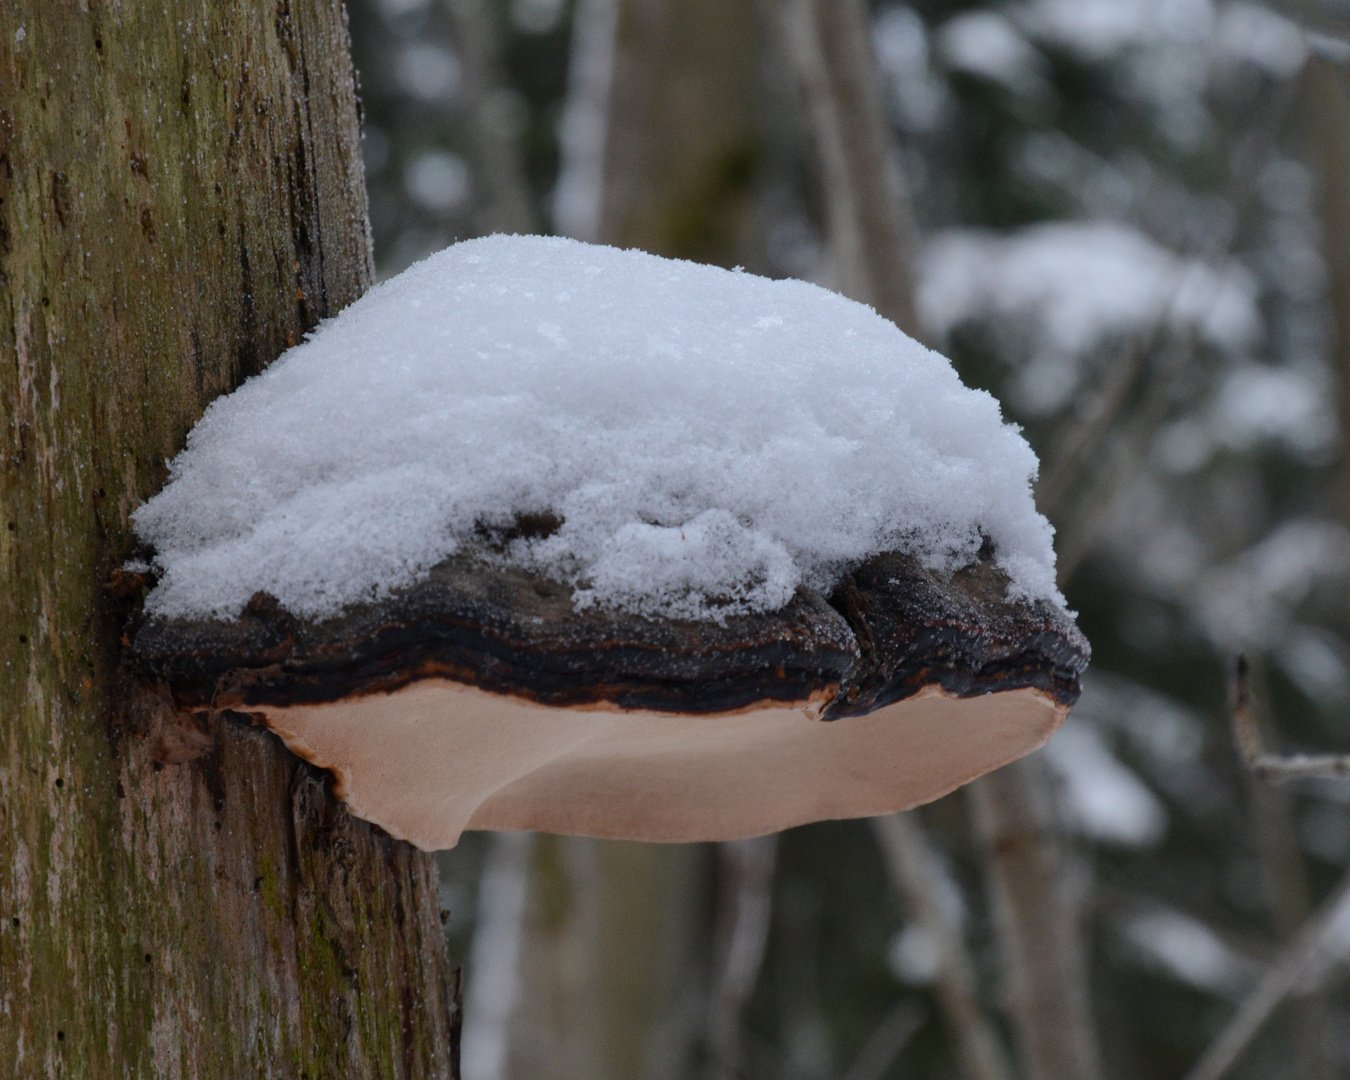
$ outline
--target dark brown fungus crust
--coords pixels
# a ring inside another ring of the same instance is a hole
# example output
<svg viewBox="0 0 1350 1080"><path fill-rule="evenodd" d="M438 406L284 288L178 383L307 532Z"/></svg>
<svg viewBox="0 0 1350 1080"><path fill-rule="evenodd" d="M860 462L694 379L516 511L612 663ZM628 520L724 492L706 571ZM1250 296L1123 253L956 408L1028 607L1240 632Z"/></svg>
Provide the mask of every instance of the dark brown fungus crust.
<svg viewBox="0 0 1350 1080"><path fill-rule="evenodd" d="M1077 695L1088 648L1068 616L1047 604L1012 601L990 552L954 575L932 572L900 553L873 558L841 581L829 599L803 588L781 611L714 622L663 620L575 606L573 589L506 566L490 535L481 551L448 559L415 586L321 622L297 619L260 593L236 621L147 621L132 634L132 660L145 677L168 689L182 710L239 710L264 723L301 757L332 772L334 791L356 815L424 848L453 847L464 829L535 830L651 841L725 840L777 831L810 821L887 813L921 804L1038 747L1059 726Z"/></svg>
<svg viewBox="0 0 1350 1080"><path fill-rule="evenodd" d="M323 621L295 619L268 595L257 594L237 621L148 619L134 634L130 659L141 676L167 686L183 708L237 708L318 704L397 689L424 678L441 678L554 706L602 706L688 714L726 713L767 703L818 702L824 720L861 715L935 687L956 698L1020 689L1038 690L1065 708L1074 704L1090 650L1068 615L1044 602L1010 601L1005 578L986 549L976 563L951 575L925 569L909 554L878 555L844 577L828 599L804 588L777 613L728 617L725 622L660 620L573 605L573 589L482 556L462 555L445 560L417 585Z"/></svg>

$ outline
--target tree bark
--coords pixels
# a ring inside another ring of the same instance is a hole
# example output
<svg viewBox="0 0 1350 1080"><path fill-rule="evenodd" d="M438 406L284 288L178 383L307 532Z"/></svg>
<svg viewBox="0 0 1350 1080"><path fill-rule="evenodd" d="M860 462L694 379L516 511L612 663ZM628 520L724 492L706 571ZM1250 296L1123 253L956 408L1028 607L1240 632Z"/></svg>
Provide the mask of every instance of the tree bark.
<svg viewBox="0 0 1350 1080"><path fill-rule="evenodd" d="M754 0L585 0L578 12L580 38L574 53L575 70L569 96L569 122L582 129L565 140L559 227L584 239L730 267L755 257L757 220L753 198L763 160L761 70L762 26Z"/></svg>
<svg viewBox="0 0 1350 1080"><path fill-rule="evenodd" d="M1093 1019L1080 905L1067 895L1069 883L1050 800L1050 782L1043 759L1032 755L978 779L966 788L983 852L983 859L1003 961L1011 1014L1015 1020L1023 1070L1029 1080L1097 1080L1101 1073Z"/></svg>
<svg viewBox="0 0 1350 1080"><path fill-rule="evenodd" d="M511 1033L510 1077L556 1080L674 1080L687 1074L697 1001L689 993L693 975L691 945L696 938L704 871L701 847L541 835L535 841L521 978L522 993Z"/></svg>
<svg viewBox="0 0 1350 1080"><path fill-rule="evenodd" d="M896 149L885 118L880 76L872 48L867 6L862 0L769 0L798 80L812 134L821 183L832 286L845 295L870 305L912 337L920 337L913 300L915 243Z"/></svg>
<svg viewBox="0 0 1350 1080"><path fill-rule="evenodd" d="M451 1070L451 992L438 919L433 860L351 818L329 795L324 777L285 753L274 737L228 718L182 717L119 668L125 608L101 586L132 551L130 512L164 482L166 465L205 406L363 292L372 275L356 101L340 0L75 6L20 0L0 10L0 387L4 467L0 475L0 746L0 1057L18 1077L446 1076Z"/></svg>

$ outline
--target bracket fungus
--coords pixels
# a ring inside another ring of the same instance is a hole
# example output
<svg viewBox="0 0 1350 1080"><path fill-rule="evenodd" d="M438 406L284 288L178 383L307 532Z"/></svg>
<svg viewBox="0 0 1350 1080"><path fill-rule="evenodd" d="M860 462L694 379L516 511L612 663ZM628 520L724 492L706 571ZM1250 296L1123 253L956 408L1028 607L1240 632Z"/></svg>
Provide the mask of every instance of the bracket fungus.
<svg viewBox="0 0 1350 1080"><path fill-rule="evenodd" d="M171 468L170 484L135 515L158 577L130 646L133 665L186 709L239 710L264 723L300 756L332 772L335 792L357 814L424 848L453 847L463 829L535 830L660 841L720 840L756 835L815 820L880 814L924 803L1043 744L1076 700L1088 649L1054 586L1050 528L1031 503L1035 457L989 396L963 387L948 364L868 309L819 288L551 238L494 237L455 245L378 287L208 412Z"/></svg>

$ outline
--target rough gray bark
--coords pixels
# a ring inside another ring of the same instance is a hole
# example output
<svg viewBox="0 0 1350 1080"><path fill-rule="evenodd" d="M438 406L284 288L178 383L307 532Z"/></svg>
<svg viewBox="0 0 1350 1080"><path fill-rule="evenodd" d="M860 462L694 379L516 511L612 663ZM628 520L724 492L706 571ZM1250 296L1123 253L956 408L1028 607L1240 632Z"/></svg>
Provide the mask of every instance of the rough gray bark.
<svg viewBox="0 0 1350 1080"><path fill-rule="evenodd" d="M444 1077L450 1072L451 1004L432 860L354 820L329 797L325 781L262 731L226 720L184 724L159 697L120 670L122 608L100 585L132 550L129 513L164 481L165 465L205 406L366 289L372 272L355 98L343 9L337 0L72 6L20 0L0 10L0 511L0 1059L13 1077L283 1076Z"/></svg>

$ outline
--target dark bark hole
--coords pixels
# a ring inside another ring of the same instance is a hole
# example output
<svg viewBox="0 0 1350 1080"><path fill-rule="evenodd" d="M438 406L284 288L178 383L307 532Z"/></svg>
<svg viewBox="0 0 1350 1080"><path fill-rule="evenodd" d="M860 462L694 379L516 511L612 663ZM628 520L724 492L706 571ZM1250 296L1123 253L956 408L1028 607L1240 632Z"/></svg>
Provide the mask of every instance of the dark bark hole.
<svg viewBox="0 0 1350 1080"><path fill-rule="evenodd" d="M56 778L55 785L58 789L63 787L63 778Z"/></svg>
<svg viewBox="0 0 1350 1080"><path fill-rule="evenodd" d="M20 634L18 638L20 644L27 644L29 638L24 634Z"/></svg>
<svg viewBox="0 0 1350 1080"><path fill-rule="evenodd" d="M12 922L13 926L17 928L20 924L20 920L17 916L12 918Z"/></svg>
<svg viewBox="0 0 1350 1080"><path fill-rule="evenodd" d="M58 1030L57 1035L57 1041L64 1041L65 1036L64 1031Z"/></svg>
<svg viewBox="0 0 1350 1080"><path fill-rule="evenodd" d="M101 51L103 46L102 42L101 37L95 37L95 45L96 49Z"/></svg>
<svg viewBox="0 0 1350 1080"><path fill-rule="evenodd" d="M43 307L50 307L50 302L49 298L44 296L41 301Z"/></svg>
<svg viewBox="0 0 1350 1080"><path fill-rule="evenodd" d="M8 531L16 531L16 523L10 520L7 524Z"/></svg>
<svg viewBox="0 0 1350 1080"><path fill-rule="evenodd" d="M148 964L152 962L152 958L151 954L147 953L144 956L144 962Z"/></svg>

